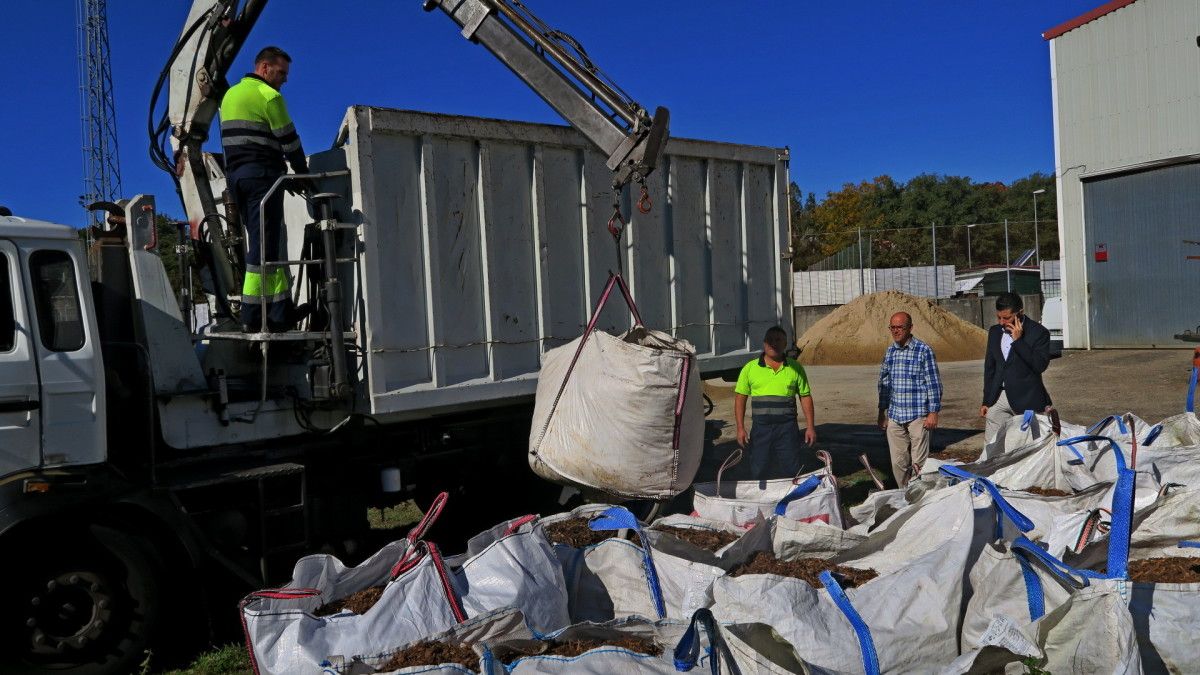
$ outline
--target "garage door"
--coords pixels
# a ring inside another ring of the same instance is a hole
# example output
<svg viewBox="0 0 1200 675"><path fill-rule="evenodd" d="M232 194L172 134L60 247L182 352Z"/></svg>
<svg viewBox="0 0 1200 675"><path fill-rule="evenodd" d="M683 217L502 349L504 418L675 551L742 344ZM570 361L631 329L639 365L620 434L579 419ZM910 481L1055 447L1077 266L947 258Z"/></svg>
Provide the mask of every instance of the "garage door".
<svg viewBox="0 0 1200 675"><path fill-rule="evenodd" d="M1200 164L1184 164L1083 183L1091 342L1094 347L1184 347L1173 335L1200 325L1200 260L1187 260L1186 255L1200 255L1200 246L1184 244L1183 240L1200 240Z"/></svg>

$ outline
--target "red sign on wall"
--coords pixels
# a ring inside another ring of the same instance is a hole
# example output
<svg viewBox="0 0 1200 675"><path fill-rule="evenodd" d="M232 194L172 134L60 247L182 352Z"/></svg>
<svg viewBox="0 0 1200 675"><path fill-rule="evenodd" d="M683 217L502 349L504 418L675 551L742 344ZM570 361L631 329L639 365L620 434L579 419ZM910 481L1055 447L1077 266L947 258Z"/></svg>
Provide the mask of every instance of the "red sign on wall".
<svg viewBox="0 0 1200 675"><path fill-rule="evenodd" d="M1108 254L1106 244L1102 243L1098 243L1095 250L1094 257L1095 262L1107 262L1108 258Z"/></svg>

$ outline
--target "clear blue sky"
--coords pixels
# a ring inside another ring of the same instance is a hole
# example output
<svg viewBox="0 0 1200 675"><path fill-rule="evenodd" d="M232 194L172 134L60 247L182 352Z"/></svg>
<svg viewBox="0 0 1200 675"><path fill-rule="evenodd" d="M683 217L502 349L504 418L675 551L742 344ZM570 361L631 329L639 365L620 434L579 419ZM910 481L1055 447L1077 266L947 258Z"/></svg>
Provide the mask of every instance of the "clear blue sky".
<svg viewBox="0 0 1200 675"><path fill-rule="evenodd" d="M581 40L595 60L643 105L670 107L673 135L792 148L791 178L804 189L819 194L884 173L903 181L926 171L1007 182L1035 171L1053 172L1053 148L1048 45L1039 34L1101 4L1103 0L886 0L862 1L526 0L544 20ZM230 76L236 82L260 46L275 43L294 55L291 78L283 90L307 150L327 148L348 105L363 104L541 122L560 122L556 114L480 47L464 41L446 15L422 12L420 0L275 0L269 4ZM22 215L78 225L84 222L76 200L83 187L74 0L5 3L5 33L0 43L0 202ZM170 182L147 158L146 122L149 94L191 5L185 0L110 0L109 23L124 192L157 194L162 212L183 216Z"/></svg>

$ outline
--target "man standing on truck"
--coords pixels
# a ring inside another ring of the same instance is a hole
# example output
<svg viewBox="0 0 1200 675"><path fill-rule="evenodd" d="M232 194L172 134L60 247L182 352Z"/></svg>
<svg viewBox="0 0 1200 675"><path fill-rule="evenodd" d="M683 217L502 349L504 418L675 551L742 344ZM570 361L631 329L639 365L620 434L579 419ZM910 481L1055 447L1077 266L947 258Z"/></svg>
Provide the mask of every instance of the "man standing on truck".
<svg viewBox="0 0 1200 675"><path fill-rule="evenodd" d="M770 474L793 476L800 472L799 454L801 445L796 410L796 397L800 398L806 421L805 441L810 447L817 441L814 404L804 367L784 354L788 336L780 326L774 326L765 333L761 357L746 364L741 370L735 389L735 415L738 443L749 454L750 478L754 480L766 480ZM748 435L744 423L747 398L751 401L753 429Z"/></svg>
<svg viewBox="0 0 1200 675"><path fill-rule="evenodd" d="M306 156L279 89L288 79L291 57L279 47L267 46L256 55L254 70L227 91L221 103L221 129L227 181L245 225L247 236L246 267L242 292L241 321L246 332L261 331L264 301L268 331L288 331L307 314L307 306L297 308L293 305L287 271L284 267L263 267L259 248L263 242L268 260L278 260L280 236L282 229L282 190L277 190L265 203L265 222L260 222L260 204L278 178L286 172L285 160L295 173L308 173ZM293 191L312 191L308 181L288 186Z"/></svg>
<svg viewBox="0 0 1200 675"><path fill-rule="evenodd" d="M932 432L936 428L941 404L942 388L937 363L932 348L912 335L912 318L907 312L897 312L890 317L888 329L893 340L884 355L878 382L878 424L885 432L889 448L893 475L898 487L904 487L918 472L928 456Z"/></svg>

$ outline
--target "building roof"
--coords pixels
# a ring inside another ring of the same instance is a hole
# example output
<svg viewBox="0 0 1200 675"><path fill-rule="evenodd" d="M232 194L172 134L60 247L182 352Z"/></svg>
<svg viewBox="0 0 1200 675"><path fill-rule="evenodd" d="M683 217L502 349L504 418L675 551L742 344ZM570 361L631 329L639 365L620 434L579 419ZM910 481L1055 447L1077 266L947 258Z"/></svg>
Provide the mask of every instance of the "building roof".
<svg viewBox="0 0 1200 675"><path fill-rule="evenodd" d="M1132 4L1138 0L1112 0L1103 5L1077 17L1052 28L1042 34L1045 40L1049 41L1117 10Z"/></svg>

